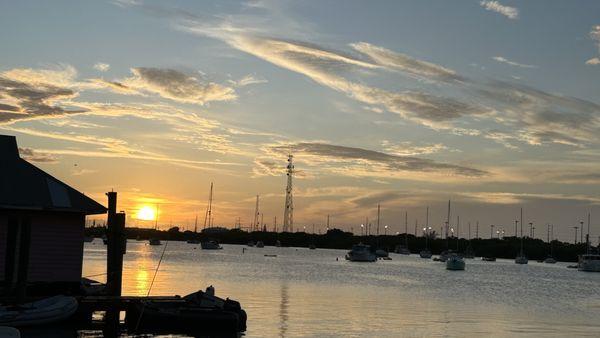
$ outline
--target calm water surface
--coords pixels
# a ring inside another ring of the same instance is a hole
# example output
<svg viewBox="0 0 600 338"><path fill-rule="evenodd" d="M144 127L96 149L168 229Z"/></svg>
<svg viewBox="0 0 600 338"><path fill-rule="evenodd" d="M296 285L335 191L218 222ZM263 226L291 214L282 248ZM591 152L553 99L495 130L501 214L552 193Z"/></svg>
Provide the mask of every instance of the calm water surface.
<svg viewBox="0 0 600 338"><path fill-rule="evenodd" d="M527 265L518 265L511 261L483 262L476 259L467 261L466 271L447 271L444 264L411 256L391 254L392 260L373 263L357 263L344 261L345 250L265 247L261 249L235 245L224 245L224 250L214 251L201 250L200 246L181 242L168 242L163 261L151 291L151 295L184 295L214 284L218 296L239 300L248 314L248 337L507 337L522 336L537 337L600 336L600 273L586 273L566 268L567 263L547 264L532 262ZM164 246L149 246L145 242L129 241L124 264L123 293L129 295L146 295ZM104 273L106 248L99 239L85 245L84 276ZM273 253L278 257L264 257ZM96 280L104 281L101 275Z"/></svg>

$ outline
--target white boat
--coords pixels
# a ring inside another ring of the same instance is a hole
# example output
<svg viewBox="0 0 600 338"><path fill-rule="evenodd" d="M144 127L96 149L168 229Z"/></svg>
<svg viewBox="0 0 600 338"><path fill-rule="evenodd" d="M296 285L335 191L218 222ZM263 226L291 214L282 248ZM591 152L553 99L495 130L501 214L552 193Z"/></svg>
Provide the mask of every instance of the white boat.
<svg viewBox="0 0 600 338"><path fill-rule="evenodd" d="M70 317L76 312L78 305L77 300L73 297L59 295L37 301L16 306L0 306L0 326L11 326L15 327L40 325L59 322Z"/></svg>
<svg viewBox="0 0 600 338"><path fill-rule="evenodd" d="M600 255L596 254L585 254L579 256L578 269L579 271L594 272L600 272Z"/></svg>
<svg viewBox="0 0 600 338"><path fill-rule="evenodd" d="M360 244L353 245L351 251L348 252L345 257L347 261L348 260L358 262L375 262L377 258L375 254L370 251L370 246L359 243Z"/></svg>
<svg viewBox="0 0 600 338"><path fill-rule="evenodd" d="M432 256L432 252L427 249L420 251L420 256L421 258L430 259Z"/></svg>
<svg viewBox="0 0 600 338"><path fill-rule="evenodd" d="M452 254L447 258L446 263L446 269L449 270L465 270L465 262L463 258L462 257L455 254Z"/></svg>
<svg viewBox="0 0 600 338"><path fill-rule="evenodd" d="M218 244L220 243L214 240L210 240L208 241L204 241L200 243L203 250L219 250L224 248Z"/></svg>
<svg viewBox="0 0 600 338"><path fill-rule="evenodd" d="M547 257L544 261L544 263L553 264L555 264L557 261L551 256Z"/></svg>
<svg viewBox="0 0 600 338"><path fill-rule="evenodd" d="M264 243L261 241L257 241L256 243L256 247L259 248L264 248Z"/></svg>

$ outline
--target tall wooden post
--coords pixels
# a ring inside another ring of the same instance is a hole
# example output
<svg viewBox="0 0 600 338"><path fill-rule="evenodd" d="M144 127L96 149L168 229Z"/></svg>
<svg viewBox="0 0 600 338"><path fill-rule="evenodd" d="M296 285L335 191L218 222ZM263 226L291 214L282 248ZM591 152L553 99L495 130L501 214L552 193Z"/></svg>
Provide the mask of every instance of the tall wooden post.
<svg viewBox="0 0 600 338"><path fill-rule="evenodd" d="M122 280L123 256L126 251L125 222L125 213L116 213L117 199L117 192L108 192L108 217L107 222L108 230L107 237L108 241L107 250L107 295L120 296L122 288Z"/></svg>

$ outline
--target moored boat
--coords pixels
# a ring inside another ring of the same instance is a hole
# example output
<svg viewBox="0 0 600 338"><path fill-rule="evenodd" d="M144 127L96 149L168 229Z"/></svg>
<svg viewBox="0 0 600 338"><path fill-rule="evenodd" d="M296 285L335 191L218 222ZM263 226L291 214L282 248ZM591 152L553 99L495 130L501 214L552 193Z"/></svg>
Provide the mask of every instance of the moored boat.
<svg viewBox="0 0 600 338"><path fill-rule="evenodd" d="M432 254L430 250L426 249L420 252L420 256L421 258L430 259L432 256Z"/></svg>
<svg viewBox="0 0 600 338"><path fill-rule="evenodd" d="M381 257L381 258L385 257L389 257L389 253L385 250L381 249L377 249L375 252L375 254L377 257Z"/></svg>
<svg viewBox="0 0 600 338"><path fill-rule="evenodd" d="M397 245L395 248L394 252L398 254L406 255L410 255L411 253L409 249L405 246L401 245Z"/></svg>
<svg viewBox="0 0 600 338"><path fill-rule="evenodd" d="M460 256L456 254L451 254L448 258L446 262L446 269L449 270L465 270L465 264L466 266L464 259Z"/></svg>
<svg viewBox="0 0 600 338"><path fill-rule="evenodd" d="M370 251L370 246L359 243L360 244L353 245L352 249L345 256L346 260L357 262L374 262L378 259L376 255Z"/></svg>
<svg viewBox="0 0 600 338"><path fill-rule="evenodd" d="M494 262L496 261L496 257L490 256L484 256L483 258L482 256L482 261Z"/></svg>
<svg viewBox="0 0 600 338"><path fill-rule="evenodd" d="M315 250L316 249L316 245L314 244L310 244L309 247L310 250Z"/></svg>
<svg viewBox="0 0 600 338"><path fill-rule="evenodd" d="M152 238L150 239L149 240L149 245L155 246L162 245L161 240L157 238Z"/></svg>
<svg viewBox="0 0 600 338"><path fill-rule="evenodd" d="M593 272L600 272L600 255L596 254L585 254L579 256L578 266L578 270L580 271Z"/></svg>
<svg viewBox="0 0 600 338"><path fill-rule="evenodd" d="M204 250L219 250L224 248L216 241L214 240L207 240L209 241L205 241L201 242L201 248Z"/></svg>
<svg viewBox="0 0 600 338"><path fill-rule="evenodd" d="M77 301L74 297L59 295L29 303L13 306L0 306L0 326L11 326L15 327L40 325L60 322L69 318L75 313L78 307Z"/></svg>
<svg viewBox="0 0 600 338"><path fill-rule="evenodd" d="M549 264L555 264L557 262L556 259L555 259L551 256L547 257L543 262Z"/></svg>
<svg viewBox="0 0 600 338"><path fill-rule="evenodd" d="M199 291L174 301L144 301L129 307L126 313L125 321L129 332L137 334L142 333L184 333L195 336L200 333L204 336L208 333L213 333L221 335L246 331L246 314L238 302L228 299L224 299L214 296L214 289L208 287L207 292Z"/></svg>
<svg viewBox="0 0 600 338"><path fill-rule="evenodd" d="M528 258L522 254L521 254L515 258L515 263L518 264L528 264Z"/></svg>
<svg viewBox="0 0 600 338"><path fill-rule="evenodd" d="M259 248L264 248L264 243L261 241L257 241L256 243L256 247Z"/></svg>

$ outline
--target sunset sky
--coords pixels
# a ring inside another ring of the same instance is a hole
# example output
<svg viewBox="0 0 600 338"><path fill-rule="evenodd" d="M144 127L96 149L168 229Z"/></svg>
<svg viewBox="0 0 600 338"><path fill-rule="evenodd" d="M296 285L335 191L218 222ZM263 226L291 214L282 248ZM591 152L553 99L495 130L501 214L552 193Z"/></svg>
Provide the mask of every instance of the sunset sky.
<svg viewBox="0 0 600 338"><path fill-rule="evenodd" d="M244 227L252 221L256 195L260 194L260 209L270 229L274 217L283 218L287 152L295 154L295 228L322 226L330 213L332 226L360 232L360 224L376 218L377 203L382 203L381 225L389 225L389 232L404 231L404 212L408 211L410 233L425 223L425 207L430 206L430 224L437 231L445 219L447 199L453 199L453 225L460 214L462 236L466 236L467 222L480 222L480 236L489 236L491 224L503 227L510 236L522 206L526 222L534 221L537 237L546 239L546 224L553 223L555 236L572 242L575 226L592 212L592 237L597 243L600 227L600 2L584 1L178 1L115 0L111 1L0 1L0 134L17 135L22 157L105 204L105 191L115 190L132 226L153 226L152 210L158 202L161 228L173 224L192 229L196 213L203 224L210 183L214 182L214 224L232 227L239 216Z"/></svg>

